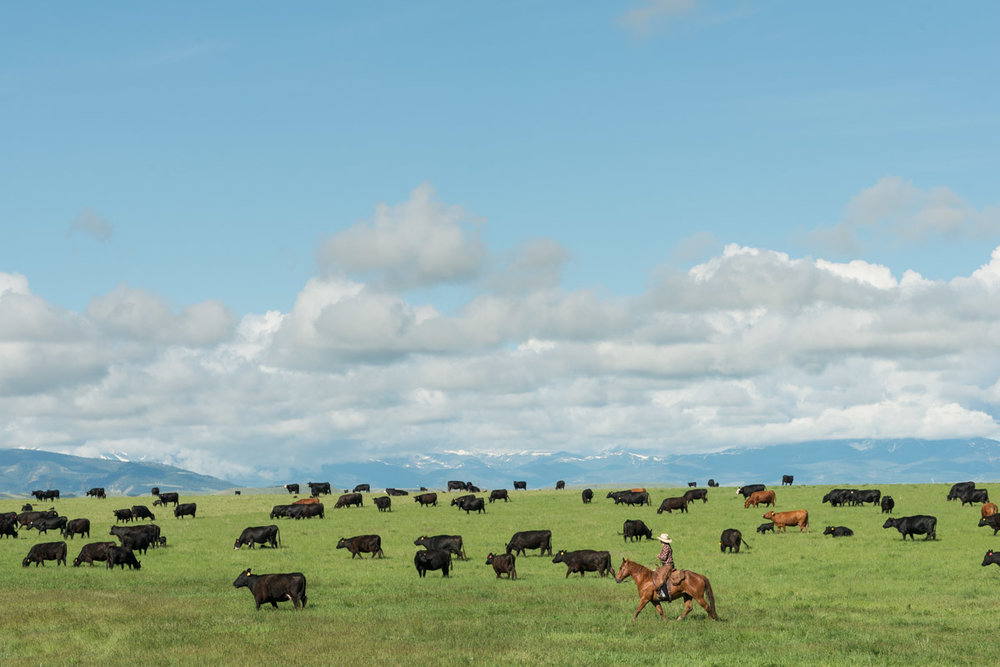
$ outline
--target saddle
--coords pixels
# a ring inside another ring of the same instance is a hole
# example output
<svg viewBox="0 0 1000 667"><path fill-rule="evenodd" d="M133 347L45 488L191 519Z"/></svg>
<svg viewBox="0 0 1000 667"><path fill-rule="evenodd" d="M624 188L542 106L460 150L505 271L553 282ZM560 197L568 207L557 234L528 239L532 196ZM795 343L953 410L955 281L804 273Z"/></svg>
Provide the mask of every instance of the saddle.
<svg viewBox="0 0 1000 667"><path fill-rule="evenodd" d="M657 599L670 601L670 593L683 582L687 575L687 570L678 570L674 569L668 576L665 584L668 594L665 598L661 592L657 594Z"/></svg>

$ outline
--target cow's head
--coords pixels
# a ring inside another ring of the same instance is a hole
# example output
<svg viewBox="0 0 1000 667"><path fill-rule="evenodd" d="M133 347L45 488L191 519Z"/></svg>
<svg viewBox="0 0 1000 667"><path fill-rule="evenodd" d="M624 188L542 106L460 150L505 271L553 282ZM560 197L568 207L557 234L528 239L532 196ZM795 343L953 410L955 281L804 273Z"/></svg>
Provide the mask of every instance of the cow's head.
<svg viewBox="0 0 1000 667"><path fill-rule="evenodd" d="M248 587L250 581L249 579L251 571L251 568L247 568L246 570L241 573L233 583L233 587Z"/></svg>

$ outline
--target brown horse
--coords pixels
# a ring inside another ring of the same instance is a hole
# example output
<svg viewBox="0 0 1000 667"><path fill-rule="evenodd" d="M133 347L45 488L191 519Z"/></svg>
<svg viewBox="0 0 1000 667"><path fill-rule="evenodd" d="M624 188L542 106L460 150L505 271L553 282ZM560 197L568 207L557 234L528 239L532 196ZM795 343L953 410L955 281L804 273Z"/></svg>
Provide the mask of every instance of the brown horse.
<svg viewBox="0 0 1000 667"><path fill-rule="evenodd" d="M670 600L684 597L685 610L677 619L682 620L692 609L692 599L696 599L713 620L718 620L713 592L708 577L689 570L674 570L684 576L678 584L672 583L668 585ZM662 618L666 619L658 597L658 588L654 584L654 571L628 559L624 559L615 577L616 583L621 583L631 575L637 586L640 602L633 618L635 621L640 611L651 601Z"/></svg>

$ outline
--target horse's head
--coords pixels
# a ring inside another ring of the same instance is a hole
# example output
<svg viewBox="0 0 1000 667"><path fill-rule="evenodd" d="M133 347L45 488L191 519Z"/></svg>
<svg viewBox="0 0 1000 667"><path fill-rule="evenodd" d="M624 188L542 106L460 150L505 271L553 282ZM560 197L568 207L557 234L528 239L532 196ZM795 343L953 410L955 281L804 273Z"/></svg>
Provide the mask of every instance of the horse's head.
<svg viewBox="0 0 1000 667"><path fill-rule="evenodd" d="M624 557L621 565L615 576L616 583L621 583L632 574L632 563L633 562Z"/></svg>

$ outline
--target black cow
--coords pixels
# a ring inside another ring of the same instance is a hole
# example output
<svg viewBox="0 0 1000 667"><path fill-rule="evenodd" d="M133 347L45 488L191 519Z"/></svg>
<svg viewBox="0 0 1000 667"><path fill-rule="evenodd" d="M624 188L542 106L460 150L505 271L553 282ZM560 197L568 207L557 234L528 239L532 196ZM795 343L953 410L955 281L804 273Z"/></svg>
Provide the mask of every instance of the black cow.
<svg viewBox="0 0 1000 667"><path fill-rule="evenodd" d="M782 478L782 486L787 485L793 485L794 477L793 475L783 475Z"/></svg>
<svg viewBox="0 0 1000 667"><path fill-rule="evenodd" d="M987 551L984 557L982 564L984 567L990 564L994 564L1000 565L1000 554L996 553L991 549Z"/></svg>
<svg viewBox="0 0 1000 667"><path fill-rule="evenodd" d="M657 515L665 511L669 513L676 509L681 511L683 513L687 512L687 505L688 501L683 497L668 497L663 500L657 511Z"/></svg>
<svg viewBox="0 0 1000 667"><path fill-rule="evenodd" d="M683 494L683 498L689 503L693 502L694 500L701 499L703 503L707 503L707 489L689 489Z"/></svg>
<svg viewBox="0 0 1000 667"><path fill-rule="evenodd" d="M155 520L155 516L146 506L142 505L135 505L131 507L133 519L147 518L151 520Z"/></svg>
<svg viewBox="0 0 1000 667"><path fill-rule="evenodd" d="M127 546L111 546L107 548L106 568L113 569L117 564L123 570L127 564L130 569L141 569L141 564L136 558L132 549Z"/></svg>
<svg viewBox="0 0 1000 667"><path fill-rule="evenodd" d="M408 491L401 489L391 488L387 488L386 493L391 496L404 496L408 495Z"/></svg>
<svg viewBox="0 0 1000 667"><path fill-rule="evenodd" d="M269 603L276 609L278 601L292 600L294 608L305 607L307 602L306 589L306 577L301 573L252 575L250 567L240 574L233 583L234 588L246 587L250 590L254 598L258 611L263 603Z"/></svg>
<svg viewBox="0 0 1000 667"><path fill-rule="evenodd" d="M615 504L626 504L630 506L635 505L650 505L648 492L644 491L640 491L622 490L624 491L609 492L607 497L615 499Z"/></svg>
<svg viewBox="0 0 1000 667"><path fill-rule="evenodd" d="M947 500L959 499L964 492L975 488L975 482L971 481L963 482L953 484L947 496Z"/></svg>
<svg viewBox="0 0 1000 667"><path fill-rule="evenodd" d="M58 566L60 563L66 566L67 543L64 541L57 542L39 543L32 546L27 555L22 562L22 567L28 567L33 561L37 566L44 565L44 560L56 560Z"/></svg>
<svg viewBox="0 0 1000 667"><path fill-rule="evenodd" d="M515 481L514 480L513 485L514 490L526 490L526 481Z"/></svg>
<svg viewBox="0 0 1000 667"><path fill-rule="evenodd" d="M133 519L133 514L132 509L128 508L122 509L116 509L112 511L115 517L116 523L120 521L123 522L131 522Z"/></svg>
<svg viewBox="0 0 1000 667"><path fill-rule="evenodd" d="M169 503L173 503L175 507L179 504L179 493L177 492L158 493L158 497L160 504L164 506Z"/></svg>
<svg viewBox="0 0 1000 667"><path fill-rule="evenodd" d="M29 524L26 529L35 529L41 534L45 534L49 530L56 530L63 532L68 521L67 517L56 516L58 517L45 517L36 519Z"/></svg>
<svg viewBox="0 0 1000 667"><path fill-rule="evenodd" d="M586 571L598 572L602 578L614 573L611 564L610 552L586 549L571 551L560 550L553 559L553 563L564 562L567 566L566 579L572 573L579 572L583 578Z"/></svg>
<svg viewBox="0 0 1000 667"><path fill-rule="evenodd" d="M884 495L881 500L880 505L882 513L892 513L894 506L894 499L888 495Z"/></svg>
<svg viewBox="0 0 1000 667"><path fill-rule="evenodd" d="M31 523L40 518L55 517L59 515L53 510L33 510L29 511L24 511L17 515L16 519L18 524L23 528L27 528Z"/></svg>
<svg viewBox="0 0 1000 667"><path fill-rule="evenodd" d="M551 539L551 530L535 530L533 531L522 531L516 532L506 546L506 553L514 553L524 555L526 549L540 549L540 555L547 553L552 556Z"/></svg>
<svg viewBox="0 0 1000 667"><path fill-rule="evenodd" d="M418 577L425 577L428 570L442 570L444 577L449 577L448 573L451 566L451 553L440 550L428 550L416 551L414 558L414 564L418 572Z"/></svg>
<svg viewBox="0 0 1000 667"><path fill-rule="evenodd" d="M487 565L492 565L497 577L501 579L501 574L507 574L508 580L517 578L515 565L516 563L516 557L511 554L497 554L489 553L486 562Z"/></svg>
<svg viewBox="0 0 1000 667"><path fill-rule="evenodd" d="M459 535L438 535L436 536L421 536L414 541L414 545L423 547L428 550L439 550L448 552L463 560L467 558L463 546L463 538Z"/></svg>
<svg viewBox="0 0 1000 667"><path fill-rule="evenodd" d="M78 567L81 563L85 562L92 566L95 560L102 561L107 561L107 548L118 546L113 542L93 542L83 546L80 553L74 560L74 567Z"/></svg>
<svg viewBox="0 0 1000 667"><path fill-rule="evenodd" d="M311 497L317 497L322 494L331 494L332 492L331 486L329 482L317 483L308 482L307 484L310 489Z"/></svg>
<svg viewBox="0 0 1000 667"><path fill-rule="evenodd" d="M127 536L136 535L141 535L145 536L149 544L156 546L160 543L160 528L155 524L146 524L137 526L112 526L109 534L113 535L119 538L123 545Z"/></svg>
<svg viewBox="0 0 1000 667"><path fill-rule="evenodd" d="M742 495L747 498L753 493L757 491L762 491L766 489L766 486L763 484L751 484L742 486L737 489L736 493Z"/></svg>
<svg viewBox="0 0 1000 667"><path fill-rule="evenodd" d="M687 485L691 488L697 487L697 482L688 482Z"/></svg>
<svg viewBox="0 0 1000 667"><path fill-rule="evenodd" d="M497 500L503 499L507 503L509 500L508 491L505 489L496 489L491 491L489 498L489 502L492 503Z"/></svg>
<svg viewBox="0 0 1000 667"><path fill-rule="evenodd" d="M175 518L180 518L184 516L190 516L195 519L197 506L196 503L185 503L175 506L174 513Z"/></svg>
<svg viewBox="0 0 1000 667"><path fill-rule="evenodd" d="M104 487L93 487L86 492L86 496L104 499L106 498L106 493Z"/></svg>
<svg viewBox="0 0 1000 667"><path fill-rule="evenodd" d="M447 481L447 489L449 492L454 490L458 490L462 491L467 490L467 483L462 481L455 480Z"/></svg>
<svg viewBox="0 0 1000 667"><path fill-rule="evenodd" d="M6 521L0 521L0 537L9 536L15 539L18 538L18 533L16 529L17 524L16 521L4 520Z"/></svg>
<svg viewBox="0 0 1000 667"><path fill-rule="evenodd" d="M370 484L357 484L353 489L354 492L370 492Z"/></svg>
<svg viewBox="0 0 1000 667"><path fill-rule="evenodd" d="M422 506L422 507L430 505L437 506L437 494L433 492L428 492L430 493L425 493L414 496L414 501Z"/></svg>
<svg viewBox="0 0 1000 667"><path fill-rule="evenodd" d="M853 490L840 488L836 489L832 489L823 497L822 502L825 503L829 502L834 507L848 504L853 494Z"/></svg>
<svg viewBox="0 0 1000 667"><path fill-rule="evenodd" d="M851 500L852 504L857 505L862 505L867 502L871 502L874 506L878 506L881 499L881 491L877 489L872 490L854 490Z"/></svg>
<svg viewBox="0 0 1000 667"><path fill-rule="evenodd" d="M485 513L485 500L481 497L474 497L466 499L460 503L459 508L468 514L472 511L476 511L479 513Z"/></svg>
<svg viewBox="0 0 1000 667"><path fill-rule="evenodd" d="M916 515L912 516L887 519L882 528L890 528L894 527L902 534L904 542L908 534L912 540L915 540L914 534L926 534L925 541L931 539L936 539L936 527L937 517L926 515Z"/></svg>
<svg viewBox="0 0 1000 667"><path fill-rule="evenodd" d="M296 520L303 519L309 519L317 516L322 519L326 517L323 503L317 503L315 504L303 504L290 506L287 516Z"/></svg>
<svg viewBox="0 0 1000 667"><path fill-rule="evenodd" d="M730 528L724 530L720 537L720 552L725 553L728 547L731 553L735 552L739 553L742 544L749 549L750 545L743 539L740 530Z"/></svg>
<svg viewBox="0 0 1000 667"><path fill-rule="evenodd" d="M300 485L297 483L291 483L289 484L285 484L284 487L290 494L298 494L300 491Z"/></svg>
<svg viewBox="0 0 1000 667"><path fill-rule="evenodd" d="M589 488L585 488L581 494L583 503L587 504L591 503L594 495L593 490Z"/></svg>
<svg viewBox="0 0 1000 667"><path fill-rule="evenodd" d="M334 509L352 506L363 507L363 496L359 493L348 493L340 496L335 504Z"/></svg>
<svg viewBox="0 0 1000 667"><path fill-rule="evenodd" d="M556 490L560 490L565 489L565 482L564 480L560 480L556 482L555 488Z"/></svg>
<svg viewBox="0 0 1000 667"><path fill-rule="evenodd" d="M477 486L475 485L471 482L467 482L466 485L466 490L473 493L480 493L481 489Z"/></svg>
<svg viewBox="0 0 1000 667"><path fill-rule="evenodd" d="M381 497L377 497L372 500L379 511L391 511L391 498L388 496Z"/></svg>
<svg viewBox="0 0 1000 667"><path fill-rule="evenodd" d="M126 547L136 552L145 554L149 547L153 542L148 534L140 533L131 533L119 536L121 546Z"/></svg>
<svg viewBox="0 0 1000 667"><path fill-rule="evenodd" d="M713 479L709 479L707 483L707 486L712 487L717 487L720 485Z"/></svg>
<svg viewBox="0 0 1000 667"><path fill-rule="evenodd" d="M85 535L88 539L90 536L90 520L85 518L79 518L67 522L62 532L62 537L72 539L76 534Z"/></svg>
<svg viewBox="0 0 1000 667"><path fill-rule="evenodd" d="M762 535L769 531L774 533L775 524L772 521L767 523L762 523L757 527L756 531Z"/></svg>
<svg viewBox="0 0 1000 667"><path fill-rule="evenodd" d="M1000 530L1000 514L994 514L980 519L978 523L978 527L988 526L993 528L995 536Z"/></svg>
<svg viewBox="0 0 1000 667"><path fill-rule="evenodd" d="M292 505L274 505L268 518L272 519L282 517L291 517L291 515L293 508L298 506Z"/></svg>
<svg viewBox="0 0 1000 667"><path fill-rule="evenodd" d="M623 524L623 528L622 532L624 541L633 541L637 539L641 542L644 535L648 540L653 538L651 531L642 520L625 520Z"/></svg>
<svg viewBox="0 0 1000 667"><path fill-rule="evenodd" d="M336 548L347 548L352 555L352 559L362 553L371 553L373 557L383 558L384 554L381 545L381 537L378 535L361 535L348 538L340 538L337 544Z"/></svg>
<svg viewBox="0 0 1000 667"><path fill-rule="evenodd" d="M59 490L53 490L35 490L30 493L39 501L59 499L60 495Z"/></svg>
<svg viewBox="0 0 1000 667"><path fill-rule="evenodd" d="M989 502L988 493L987 489L972 489L964 491L960 496L960 499L963 506L966 504L981 503Z"/></svg>
<svg viewBox="0 0 1000 667"><path fill-rule="evenodd" d="M853 536L854 534L850 528L842 526L827 526L822 534L826 535L830 535L835 538L840 537Z"/></svg>
<svg viewBox="0 0 1000 667"><path fill-rule="evenodd" d="M267 526L248 527L243 530L241 534L236 540L234 546L234 550L238 550L244 545L248 545L250 549L254 549L257 543L275 548L280 547L280 531L277 525L272 524Z"/></svg>
<svg viewBox="0 0 1000 667"><path fill-rule="evenodd" d="M467 501L475 498L476 496L472 494L465 494L467 495L458 496L452 499L449 506L457 506L460 508L463 503Z"/></svg>

